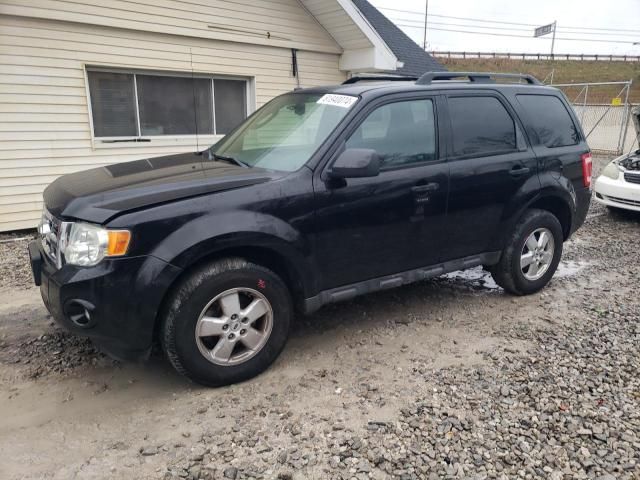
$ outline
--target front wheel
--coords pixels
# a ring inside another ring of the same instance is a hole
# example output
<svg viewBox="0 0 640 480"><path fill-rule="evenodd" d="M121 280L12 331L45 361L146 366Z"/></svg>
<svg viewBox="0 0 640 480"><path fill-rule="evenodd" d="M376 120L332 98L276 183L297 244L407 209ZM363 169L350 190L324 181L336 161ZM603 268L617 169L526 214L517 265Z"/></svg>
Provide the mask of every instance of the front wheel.
<svg viewBox="0 0 640 480"><path fill-rule="evenodd" d="M556 270L561 258L563 246L563 233L559 220L551 213L544 210L533 209L526 212L516 226L512 234L508 239L499 263L491 267L490 271L496 283L510 293L517 295L525 295L534 293L540 290L550 281Z"/></svg>
<svg viewBox="0 0 640 480"><path fill-rule="evenodd" d="M276 274L265 268L240 259L226 259L205 265L188 276L174 292L169 302L162 326L161 342L166 355L176 370L194 381L209 386L221 386L246 380L262 372L276 359L286 343L293 310L290 296L286 285Z"/></svg>

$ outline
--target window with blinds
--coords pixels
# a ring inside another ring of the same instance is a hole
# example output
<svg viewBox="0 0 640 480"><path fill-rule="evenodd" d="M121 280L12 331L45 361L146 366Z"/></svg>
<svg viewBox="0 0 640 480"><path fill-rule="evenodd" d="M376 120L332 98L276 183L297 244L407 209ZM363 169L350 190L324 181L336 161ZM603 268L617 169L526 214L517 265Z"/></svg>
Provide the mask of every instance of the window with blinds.
<svg viewBox="0 0 640 480"><path fill-rule="evenodd" d="M121 74L101 72L89 72L89 83L94 130L95 137L130 136L137 134L135 103L134 75L128 74Z"/></svg>
<svg viewBox="0 0 640 480"><path fill-rule="evenodd" d="M179 75L159 75L89 70L88 78L94 137L134 137L226 134L247 117L247 80Z"/></svg>

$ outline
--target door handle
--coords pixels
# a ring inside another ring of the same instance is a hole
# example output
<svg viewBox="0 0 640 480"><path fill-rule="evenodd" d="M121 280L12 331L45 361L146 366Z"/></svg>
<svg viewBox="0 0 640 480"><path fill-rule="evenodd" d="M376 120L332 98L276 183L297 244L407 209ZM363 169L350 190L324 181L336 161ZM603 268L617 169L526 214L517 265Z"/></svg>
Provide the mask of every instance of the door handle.
<svg viewBox="0 0 640 480"><path fill-rule="evenodd" d="M523 176L530 173L530 168L519 165L515 165L509 172L512 177L518 177Z"/></svg>
<svg viewBox="0 0 640 480"><path fill-rule="evenodd" d="M433 182L423 185L418 185L411 188L411 191L415 194L422 194L436 191L440 188L440 184L438 183Z"/></svg>

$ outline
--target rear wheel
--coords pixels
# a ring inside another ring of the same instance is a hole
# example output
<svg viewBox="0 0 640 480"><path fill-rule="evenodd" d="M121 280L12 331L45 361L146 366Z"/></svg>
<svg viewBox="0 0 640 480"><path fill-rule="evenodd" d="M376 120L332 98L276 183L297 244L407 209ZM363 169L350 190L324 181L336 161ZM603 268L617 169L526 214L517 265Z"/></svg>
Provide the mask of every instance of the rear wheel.
<svg viewBox="0 0 640 480"><path fill-rule="evenodd" d="M265 268L239 259L226 259L211 263L189 275L172 295L163 321L161 337L163 348L168 358L177 371L199 383L210 386L220 386L246 380L262 372L276 359L286 343L293 310L289 293L285 284L276 274Z"/></svg>
<svg viewBox="0 0 640 480"><path fill-rule="evenodd" d="M526 212L516 226L503 251L500 262L489 269L496 283L510 293L517 295L525 295L537 292L549 282L556 270L561 259L563 244L563 234L561 225L557 218L549 212L544 210L533 209Z"/></svg>

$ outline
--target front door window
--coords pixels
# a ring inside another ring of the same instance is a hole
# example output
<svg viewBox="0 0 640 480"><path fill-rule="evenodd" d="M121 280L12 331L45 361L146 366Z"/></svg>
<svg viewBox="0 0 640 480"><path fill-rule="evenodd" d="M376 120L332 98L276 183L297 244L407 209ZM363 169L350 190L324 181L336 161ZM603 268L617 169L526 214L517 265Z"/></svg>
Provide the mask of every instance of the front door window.
<svg viewBox="0 0 640 480"><path fill-rule="evenodd" d="M376 150L381 157L383 169L436 160L437 151L433 101L429 99L419 99L386 104L375 109L360 125L346 142L346 148L363 148Z"/></svg>

